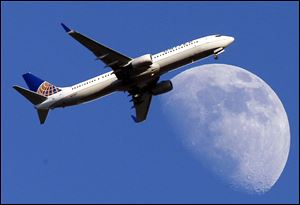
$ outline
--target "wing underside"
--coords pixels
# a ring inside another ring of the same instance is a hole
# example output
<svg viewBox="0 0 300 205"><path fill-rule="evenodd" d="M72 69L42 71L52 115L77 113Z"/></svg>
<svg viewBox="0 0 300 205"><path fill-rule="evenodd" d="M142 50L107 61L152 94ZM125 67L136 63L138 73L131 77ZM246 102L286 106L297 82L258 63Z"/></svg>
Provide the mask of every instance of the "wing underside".
<svg viewBox="0 0 300 205"><path fill-rule="evenodd" d="M136 87L131 90L128 91L132 97L133 107L135 110L136 116L132 116L135 122L140 122L144 121L147 117L151 102L153 94L152 95L151 89L155 86L159 79L160 78L157 78L147 83L149 84L145 85L147 86L140 87Z"/></svg>
<svg viewBox="0 0 300 205"><path fill-rule="evenodd" d="M76 40L88 49L95 55L97 60L100 60L107 65L104 67L111 67L119 79L120 77L121 76L117 74L124 68L124 66L128 65L132 58L126 56L114 50L95 41L75 31L70 29L63 24L61 24L67 33Z"/></svg>
<svg viewBox="0 0 300 205"><path fill-rule="evenodd" d="M152 96L152 94L148 92L144 92L146 93L139 94L137 97L133 96L133 102L136 114L136 116L132 116L135 122L140 122L144 121L147 117L147 116L151 102Z"/></svg>

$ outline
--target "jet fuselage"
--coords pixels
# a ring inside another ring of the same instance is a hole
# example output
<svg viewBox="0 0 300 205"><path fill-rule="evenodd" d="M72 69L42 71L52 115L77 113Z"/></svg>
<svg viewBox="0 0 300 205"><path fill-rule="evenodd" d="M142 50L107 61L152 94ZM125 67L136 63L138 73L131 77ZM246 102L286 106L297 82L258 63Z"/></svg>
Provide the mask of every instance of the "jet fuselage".
<svg viewBox="0 0 300 205"><path fill-rule="evenodd" d="M46 101L36 106L39 109L53 109L55 108L76 105L94 100L101 97L108 95L116 91L126 91L134 84L145 84L150 81L159 76L183 66L212 55L219 55L214 52L221 47L221 52L234 41L233 37L218 35L210 35L212 36L203 37L180 45L153 55L152 56L153 64L144 69L145 71L134 76L131 82L125 83L117 78L113 71L108 72L69 87L61 87L62 91L50 96Z"/></svg>

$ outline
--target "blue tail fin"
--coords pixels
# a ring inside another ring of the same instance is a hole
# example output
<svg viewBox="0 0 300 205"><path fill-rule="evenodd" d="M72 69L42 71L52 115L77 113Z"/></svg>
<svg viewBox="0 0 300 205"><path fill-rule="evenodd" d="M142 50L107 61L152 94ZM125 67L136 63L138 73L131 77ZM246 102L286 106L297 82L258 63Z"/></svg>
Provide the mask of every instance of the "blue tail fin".
<svg viewBox="0 0 300 205"><path fill-rule="evenodd" d="M28 87L31 91L37 92L37 91L39 87L39 86L45 81L37 77L30 73L27 73L23 75L23 77Z"/></svg>
<svg viewBox="0 0 300 205"><path fill-rule="evenodd" d="M23 77L28 87L31 91L35 92L44 96L49 96L58 92L62 90L51 84L50 83L39 78L30 73L27 73L23 75Z"/></svg>

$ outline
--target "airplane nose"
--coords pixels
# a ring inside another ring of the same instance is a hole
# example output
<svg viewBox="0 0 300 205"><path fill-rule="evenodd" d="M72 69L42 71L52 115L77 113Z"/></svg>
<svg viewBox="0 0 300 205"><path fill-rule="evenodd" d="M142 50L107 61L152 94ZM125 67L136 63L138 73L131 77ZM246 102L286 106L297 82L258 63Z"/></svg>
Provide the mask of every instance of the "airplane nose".
<svg viewBox="0 0 300 205"><path fill-rule="evenodd" d="M234 37L228 37L228 44L230 44L234 41Z"/></svg>
<svg viewBox="0 0 300 205"><path fill-rule="evenodd" d="M226 41L225 39L226 44L225 42L227 48L227 46L228 46L235 40L234 37L226 36Z"/></svg>

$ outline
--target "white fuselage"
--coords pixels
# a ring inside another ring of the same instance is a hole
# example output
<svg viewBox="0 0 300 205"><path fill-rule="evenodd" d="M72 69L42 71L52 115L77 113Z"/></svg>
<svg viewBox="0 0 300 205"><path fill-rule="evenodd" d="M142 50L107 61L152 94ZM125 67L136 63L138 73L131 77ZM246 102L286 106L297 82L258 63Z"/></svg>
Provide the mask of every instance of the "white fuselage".
<svg viewBox="0 0 300 205"><path fill-rule="evenodd" d="M231 37L218 35L213 35L201 38L200 38L163 51L152 56L153 64L144 70L145 71L136 75L134 82L137 84L141 84L177 68L214 54L219 54L230 44L235 40ZM62 107L80 104L86 102L102 97L117 91L126 91L132 84L125 85L116 76L112 71L103 74L79 83L69 87L63 87L61 91L48 97L47 100L36 106L40 109L52 109L58 107ZM216 51L220 52L216 53Z"/></svg>

